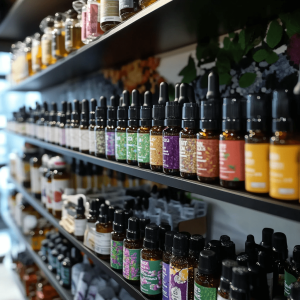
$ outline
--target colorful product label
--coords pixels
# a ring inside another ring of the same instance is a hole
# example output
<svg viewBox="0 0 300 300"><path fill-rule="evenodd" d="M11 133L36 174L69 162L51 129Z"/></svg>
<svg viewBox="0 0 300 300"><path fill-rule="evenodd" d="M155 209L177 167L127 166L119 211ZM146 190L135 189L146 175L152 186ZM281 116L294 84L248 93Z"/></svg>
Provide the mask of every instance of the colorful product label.
<svg viewBox="0 0 300 300"><path fill-rule="evenodd" d="M250 192L265 193L269 192L269 144L265 143L257 144L253 144L245 143L245 186L246 190Z"/></svg>
<svg viewBox="0 0 300 300"><path fill-rule="evenodd" d="M149 295L156 295L161 293L162 291L162 260L152 261L141 259L141 285L140 287L142 292Z"/></svg>
<svg viewBox="0 0 300 300"><path fill-rule="evenodd" d="M126 138L126 132L117 132L115 133L116 137L115 147L116 147L115 151L116 155L116 159L121 160L126 160L126 147L127 143Z"/></svg>
<svg viewBox="0 0 300 300"><path fill-rule="evenodd" d="M197 140L196 138L192 139L186 138L181 138L179 139L180 145L180 172L188 173L192 173L196 174L196 164L197 144Z"/></svg>
<svg viewBox="0 0 300 300"><path fill-rule="evenodd" d="M53 197L53 201L52 208L55 210L61 211L62 209L62 194L63 194L65 189L68 188L69 184L69 180L57 180L53 179L52 183Z"/></svg>
<svg viewBox="0 0 300 300"><path fill-rule="evenodd" d="M179 136L164 136L163 139L163 168L170 169L179 169Z"/></svg>
<svg viewBox="0 0 300 300"><path fill-rule="evenodd" d="M169 293L169 299L174 300L187 300L188 298L188 268L182 269L175 268L174 266L170 265L170 272Z"/></svg>
<svg viewBox="0 0 300 300"><path fill-rule="evenodd" d="M163 164L163 142L162 144L163 139L162 136L158 136L152 135L154 136L150 136L150 164L153 165L162 166Z"/></svg>
<svg viewBox="0 0 300 300"><path fill-rule="evenodd" d="M197 142L197 175L202 177L206 177L210 178L219 177L219 140L213 140L198 139Z"/></svg>
<svg viewBox="0 0 300 300"><path fill-rule="evenodd" d="M84 41L86 40L87 36L86 32L87 20L87 11L82 11L82 21L81 36L81 40Z"/></svg>
<svg viewBox="0 0 300 300"><path fill-rule="evenodd" d="M105 132L106 151L106 155L115 155L115 132L107 132L109 131Z"/></svg>
<svg viewBox="0 0 300 300"><path fill-rule="evenodd" d="M102 131L95 131L96 148L96 154L105 154L105 132L104 130Z"/></svg>
<svg viewBox="0 0 300 300"><path fill-rule="evenodd" d="M46 187L46 194L47 200L46 205L47 209L52 209L52 196L53 198L52 187L51 182L47 182Z"/></svg>
<svg viewBox="0 0 300 300"><path fill-rule="evenodd" d="M270 145L270 196L277 199L286 200L297 200L299 197L299 145Z"/></svg>
<svg viewBox="0 0 300 300"><path fill-rule="evenodd" d="M123 265L123 241L117 241L111 240L111 252L110 259L111 267L115 269L122 269Z"/></svg>
<svg viewBox="0 0 300 300"><path fill-rule="evenodd" d="M105 1L101 1L101 23L106 22L112 21L117 22L121 22L121 20L119 16L119 0L103 0Z"/></svg>
<svg viewBox="0 0 300 300"><path fill-rule="evenodd" d="M124 246L123 253L123 277L129 280L136 280L136 281L140 280L140 249L129 249L125 247Z"/></svg>
<svg viewBox="0 0 300 300"><path fill-rule="evenodd" d="M210 288L202 286L195 282L194 285L194 300L216 300L217 298L217 289L215 288Z"/></svg>
<svg viewBox="0 0 300 300"><path fill-rule="evenodd" d="M88 4L87 9L87 14L86 33L88 38L91 34L94 37L96 37L100 35L100 32L98 32L98 14L99 14L98 10L100 9L100 2L99 4L95 3L91 4Z"/></svg>
<svg viewBox="0 0 300 300"><path fill-rule="evenodd" d="M296 279L298 278L296 278L291 274L285 271L284 279L285 277L284 286L284 295L287 297L291 296L290 295L291 289L291 285L298 280Z"/></svg>
<svg viewBox="0 0 300 300"><path fill-rule="evenodd" d="M137 136L138 145L137 143L138 158L138 162L145 163L149 163L150 161L150 134L148 133L138 133Z"/></svg>
<svg viewBox="0 0 300 300"><path fill-rule="evenodd" d="M126 133L127 137L127 160L131 160L136 161L137 159L137 133Z"/></svg>
<svg viewBox="0 0 300 300"><path fill-rule="evenodd" d="M245 179L244 162L245 164L244 157L244 149L245 141L219 141L220 161L220 179L230 181L244 181Z"/></svg>
<svg viewBox="0 0 300 300"><path fill-rule="evenodd" d="M170 265L166 263L163 262L163 264L162 271L163 269L162 276L162 294L163 300L169 300L169 283L170 269Z"/></svg>

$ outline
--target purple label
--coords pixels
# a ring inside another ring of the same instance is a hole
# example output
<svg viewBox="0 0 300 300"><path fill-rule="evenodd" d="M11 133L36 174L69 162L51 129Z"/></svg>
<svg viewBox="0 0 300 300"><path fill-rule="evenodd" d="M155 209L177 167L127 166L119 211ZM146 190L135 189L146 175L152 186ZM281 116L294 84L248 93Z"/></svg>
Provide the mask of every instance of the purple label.
<svg viewBox="0 0 300 300"><path fill-rule="evenodd" d="M106 130L105 134L106 148L106 155L115 155L115 132L107 132Z"/></svg>
<svg viewBox="0 0 300 300"><path fill-rule="evenodd" d="M163 298L161 299L165 300L168 300L169 298L169 279L170 269L170 265L163 262L163 272L162 277L163 288L162 292Z"/></svg>
<svg viewBox="0 0 300 300"><path fill-rule="evenodd" d="M163 139L163 168L170 169L179 169L179 136L164 136Z"/></svg>
<svg viewBox="0 0 300 300"><path fill-rule="evenodd" d="M172 300L187 300L188 298L188 268L182 269L175 268L174 266L170 265L170 272L169 293L169 299Z"/></svg>

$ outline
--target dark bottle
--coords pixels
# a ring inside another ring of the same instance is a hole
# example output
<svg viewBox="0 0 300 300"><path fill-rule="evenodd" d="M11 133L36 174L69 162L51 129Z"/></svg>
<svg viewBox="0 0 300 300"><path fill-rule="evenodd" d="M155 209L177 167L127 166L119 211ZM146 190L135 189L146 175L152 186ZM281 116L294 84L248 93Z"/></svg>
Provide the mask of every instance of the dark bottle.
<svg viewBox="0 0 300 300"><path fill-rule="evenodd" d="M247 98L247 105L246 109L247 119L247 135L245 135L245 189L250 192L257 193L269 193L269 143L270 133L271 105L267 94L249 94Z"/></svg>
<svg viewBox="0 0 300 300"><path fill-rule="evenodd" d="M96 99L92 98L90 102L91 110L90 109L89 127L89 154L94 156L95 154L96 143L95 136L96 115L95 110L96 112L97 101Z"/></svg>
<svg viewBox="0 0 300 300"><path fill-rule="evenodd" d="M176 102L167 102L165 109L165 115L166 119L164 124L166 127L163 131L163 173L170 175L179 175L179 134L181 130L181 106Z"/></svg>
<svg viewBox="0 0 300 300"><path fill-rule="evenodd" d="M240 253L237 257L236 260L239 266L246 267L248 266L248 255L244 252Z"/></svg>
<svg viewBox="0 0 300 300"><path fill-rule="evenodd" d="M83 201L83 198L79 197L76 209L76 214L74 218L74 235L77 240L83 241L84 239L84 235L87 221L85 215L85 209Z"/></svg>
<svg viewBox="0 0 300 300"><path fill-rule="evenodd" d="M124 163L126 163L126 146L127 148L126 132L128 120L128 109L130 102L130 95L128 91L124 90L123 92L123 96L120 100L120 104L117 111L117 127L115 131L116 139L116 161Z"/></svg>
<svg viewBox="0 0 300 300"><path fill-rule="evenodd" d="M287 299L290 300L299 300L300 298L300 282L295 282L293 285L292 283L290 297Z"/></svg>
<svg viewBox="0 0 300 300"><path fill-rule="evenodd" d="M71 261L72 265L76 265L75 264L83 262L83 256L81 254L80 250L78 248L74 247L72 247L71 252Z"/></svg>
<svg viewBox="0 0 300 300"><path fill-rule="evenodd" d="M119 101L118 97L114 96L112 96L110 100L110 106L108 106L107 111L107 125L105 129L105 136L106 154L106 158L110 160L115 160L115 132L116 126L117 112L117 108Z"/></svg>
<svg viewBox="0 0 300 300"><path fill-rule="evenodd" d="M220 280L220 284L218 290L218 300L229 299L230 289L230 285L232 281L232 268L238 266L238 264L236 261L232 260L223 260L222 263L222 274Z"/></svg>
<svg viewBox="0 0 300 300"><path fill-rule="evenodd" d="M232 282L230 288L230 295L229 299L232 300L250 299L250 295L249 291L250 287L249 282L249 272L247 268L243 267L233 267L232 272Z"/></svg>
<svg viewBox="0 0 300 300"><path fill-rule="evenodd" d="M168 88L168 84L163 81L160 85L160 90L159 94L160 96L157 105L153 105L152 113L153 117L152 123L152 127L150 131L150 168L152 171L156 171L163 172L163 140L162 133L164 128L165 128L164 124L165 114L165 104L169 101Z"/></svg>
<svg viewBox="0 0 300 300"><path fill-rule="evenodd" d="M114 215L113 230L111 234L111 249L110 262L111 268L115 270L115 271L122 272L123 266L123 242L126 236L125 219L123 210L114 210Z"/></svg>
<svg viewBox="0 0 300 300"><path fill-rule="evenodd" d="M189 300L193 300L194 298L194 278L195 278L198 271L199 256L201 251L204 249L205 244L205 240L202 235L197 234L190 236L189 243L189 248L188 267L189 271L188 276L188 298Z"/></svg>
<svg viewBox="0 0 300 300"><path fill-rule="evenodd" d="M162 252L159 248L159 227L153 223L146 226L145 231L145 237L143 241L143 248L141 251L141 266L140 287L141 291L144 295L150 299L161 299L162 295Z"/></svg>
<svg viewBox="0 0 300 300"><path fill-rule="evenodd" d="M196 169L197 169L196 161L197 157L196 158L197 150L197 129L196 131L197 123L197 103L184 103L182 114L182 128L183 128L180 132L179 138L180 152L180 176L186 179L196 179L197 175Z"/></svg>
<svg viewBox="0 0 300 300"><path fill-rule="evenodd" d="M87 218L86 234L85 235L84 242L85 246L94 251L95 251L95 233L94 235L95 229L95 225L97 221L97 217L99 213L100 206L100 202L96 200L91 200L90 205L89 214Z"/></svg>
<svg viewBox="0 0 300 300"><path fill-rule="evenodd" d="M169 231L165 233L165 239L163 255L162 262L163 260L162 273L162 293L163 299L169 299L169 293L170 289L169 288L170 268L170 261L172 254L173 241L174 235L177 233L174 231Z"/></svg>
<svg viewBox="0 0 300 300"><path fill-rule="evenodd" d="M70 141L71 149L75 151L79 151L79 141L80 143L79 136L79 120L80 116L79 111L79 101L75 99L73 102L74 106L73 105L74 109L72 112L71 117L70 139Z"/></svg>
<svg viewBox="0 0 300 300"><path fill-rule="evenodd" d="M168 224L162 223L164 224L159 225L159 249L162 251L166 250L165 249L165 236L166 232L172 231L171 230L171 226Z"/></svg>
<svg viewBox="0 0 300 300"><path fill-rule="evenodd" d="M197 177L199 181L207 183L216 183L219 179L219 138L221 131L221 115L222 103L219 90L219 78L217 73L211 72L208 77L208 91L206 96L206 100L201 101L199 112L200 113L199 132L197 135Z"/></svg>
<svg viewBox="0 0 300 300"><path fill-rule="evenodd" d="M262 240L260 244L260 247L261 245L263 251L270 252L272 252L272 235L273 237L274 230L270 228L264 228L262 231Z"/></svg>
<svg viewBox="0 0 300 300"><path fill-rule="evenodd" d="M221 254L222 260L227 259L236 260L235 243L231 241L226 241L221 243Z"/></svg>
<svg viewBox="0 0 300 300"><path fill-rule="evenodd" d="M251 299L260 300L270 300L269 290L267 282L267 277L264 269L255 264L249 264L248 269L249 273L250 293L250 297Z"/></svg>
<svg viewBox="0 0 300 300"><path fill-rule="evenodd" d="M56 278L59 282L61 279L62 267L62 263L66 256L68 251L68 247L66 246L62 246L60 250L60 252L57 258L57 265L56 274Z"/></svg>
<svg viewBox="0 0 300 300"><path fill-rule="evenodd" d="M218 240L211 240L207 245L206 250L210 250L215 252L217 261L217 264L219 275L221 274L222 264L221 247L221 242Z"/></svg>
<svg viewBox="0 0 300 300"><path fill-rule="evenodd" d="M143 242L145 235L145 228L149 223L150 225L150 219L148 218L141 218L139 219L140 229L140 238Z"/></svg>
<svg viewBox="0 0 300 300"><path fill-rule="evenodd" d="M134 1L129 0L125 0L123 1L119 1L119 14L121 18L122 21L124 21L131 17L132 16L137 13L141 10L141 8L139 4L139 0L132 0Z"/></svg>
<svg viewBox="0 0 300 300"><path fill-rule="evenodd" d="M195 278L194 285L194 299L200 299L203 297L200 295L204 294L212 299L216 299L217 294L217 290L219 286L220 279L217 260L217 257L214 251L208 250L204 250L200 252L198 268L198 272Z"/></svg>
<svg viewBox="0 0 300 300"><path fill-rule="evenodd" d="M105 131L107 115L107 110L106 99L103 95L100 98L100 106L96 106L96 125L94 129L95 133L95 143L96 151L95 155L98 157L104 158L105 156Z"/></svg>
<svg viewBox="0 0 300 300"><path fill-rule="evenodd" d="M68 289L70 289L71 285L71 273L72 265L73 265L70 258L70 252L67 252L66 256L62 262L61 273L61 277L60 284L64 287Z"/></svg>
<svg viewBox="0 0 300 300"><path fill-rule="evenodd" d="M72 102L68 102L67 105L66 117L65 130L66 143L66 147L67 149L71 149L70 142L70 137L71 121L72 104Z"/></svg>
<svg viewBox="0 0 300 300"><path fill-rule="evenodd" d="M40 117L36 124L37 130L37 138L41 140L44 140L45 120L46 122L45 116L47 115L48 118L48 106L47 102L43 102L43 107L40 112Z"/></svg>
<svg viewBox="0 0 300 300"><path fill-rule="evenodd" d="M257 261L257 252L256 250L257 246L253 235L248 235L245 244L245 252L240 253L237 258L237 260L239 263L239 265L246 266L250 263L255 264Z"/></svg>
<svg viewBox="0 0 300 300"><path fill-rule="evenodd" d="M66 127L65 129L66 123L66 118L65 114L61 114L59 118L59 129L58 138L59 146L66 147Z"/></svg>
<svg viewBox="0 0 300 300"><path fill-rule="evenodd" d="M152 100L151 98L152 94L147 90L144 95L144 103L140 109L140 119L139 123L140 127L137 131L137 154L138 166L141 168L150 168L150 132L152 125Z"/></svg>
<svg viewBox="0 0 300 300"><path fill-rule="evenodd" d="M225 235L221 235L223 236L220 236L220 240L221 244L224 242L230 241L231 240L229 236Z"/></svg>
<svg viewBox="0 0 300 300"><path fill-rule="evenodd" d="M60 120L61 116L65 116L65 115L67 108L67 102L63 101L61 103L61 111L57 112L56 123L54 131L55 131L54 138L54 142L56 145L60 145L61 143L60 126Z"/></svg>
<svg viewBox="0 0 300 300"><path fill-rule="evenodd" d="M137 165L137 131L139 126L140 110L139 93L137 90L133 90L132 93L132 102L128 110L128 128L126 129L127 147L126 152L127 150L127 164L132 165Z"/></svg>
<svg viewBox="0 0 300 300"><path fill-rule="evenodd" d="M115 207L111 205L111 206L108 207L108 222L110 225L111 223L113 227L114 217Z"/></svg>
<svg viewBox="0 0 300 300"><path fill-rule="evenodd" d="M79 130L79 151L82 153L88 154L89 152L89 103L87 99L83 99L82 101L82 105L81 118Z"/></svg>
<svg viewBox="0 0 300 300"><path fill-rule="evenodd" d="M273 269L272 252L260 251L258 253L258 260L256 264L262 269L263 269L266 274L267 278L267 282L269 290L269 295L272 300L273 279Z"/></svg>
<svg viewBox="0 0 300 300"><path fill-rule="evenodd" d="M275 232L277 233L274 233L272 238L273 252L273 272L274 270L273 277L273 289L272 296L273 298L278 297L283 297L284 295L284 277L285 267L287 262L286 261L288 257L288 251L286 235L285 234L280 232Z"/></svg>
<svg viewBox="0 0 300 300"><path fill-rule="evenodd" d="M54 101L52 104L52 110L50 112L49 117L50 121L48 125L49 127L49 128L48 135L49 133L48 142L55 144L56 125L57 119L57 105Z"/></svg>
<svg viewBox="0 0 300 300"><path fill-rule="evenodd" d="M123 258L123 276L127 282L131 283L136 285L140 283L140 254L142 246L142 239L140 239L140 230L139 232L140 224L138 217L132 217L128 219L128 228L126 231L126 237L123 243L124 247Z"/></svg>

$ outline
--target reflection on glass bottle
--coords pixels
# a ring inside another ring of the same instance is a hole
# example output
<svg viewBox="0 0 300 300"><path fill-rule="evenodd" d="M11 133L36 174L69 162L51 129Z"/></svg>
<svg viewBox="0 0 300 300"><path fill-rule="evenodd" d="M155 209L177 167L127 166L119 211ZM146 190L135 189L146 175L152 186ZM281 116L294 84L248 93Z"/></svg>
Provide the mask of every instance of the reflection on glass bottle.
<svg viewBox="0 0 300 300"><path fill-rule="evenodd" d="M65 20L65 16L61 13L55 13L54 29L52 33L52 55L55 60L58 60L66 56L67 56L67 52L65 49L65 26L64 22Z"/></svg>
<svg viewBox="0 0 300 300"><path fill-rule="evenodd" d="M44 33L41 39L42 62L42 69L46 69L45 68L53 63L52 50L51 44L52 42L52 33L54 24L54 20L53 16L47 16L42 22L40 26L42 28L43 28Z"/></svg>
<svg viewBox="0 0 300 300"><path fill-rule="evenodd" d="M81 15L78 16L78 19L77 17L77 13L72 9L71 9L67 11L67 18L65 24L65 30L66 34L65 39L65 47L66 51L70 52L74 51L78 49L83 45L81 41L81 22L80 24Z"/></svg>
<svg viewBox="0 0 300 300"><path fill-rule="evenodd" d="M129 18L141 10L141 8L139 4L139 0L120 0L119 3L119 13L122 20L123 21L127 20Z"/></svg>

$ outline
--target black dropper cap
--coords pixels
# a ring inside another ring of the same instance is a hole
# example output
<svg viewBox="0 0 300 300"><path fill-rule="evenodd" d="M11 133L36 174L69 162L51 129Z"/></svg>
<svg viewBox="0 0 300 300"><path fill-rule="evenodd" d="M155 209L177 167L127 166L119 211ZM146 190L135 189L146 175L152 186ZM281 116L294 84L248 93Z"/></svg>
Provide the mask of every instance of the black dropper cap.
<svg viewBox="0 0 300 300"><path fill-rule="evenodd" d="M256 254L256 245L255 240L253 235L248 235L245 244L245 252L248 256L249 257L248 261L251 263L256 263L257 259Z"/></svg>
<svg viewBox="0 0 300 300"><path fill-rule="evenodd" d="M112 206L112 205L108 207L108 220L111 222L115 221L114 220L114 216L115 210L116 210L114 206Z"/></svg>
<svg viewBox="0 0 300 300"><path fill-rule="evenodd" d="M92 217L96 217L98 213L97 208L97 204L95 200L93 198L90 203L89 212L89 213Z"/></svg>
<svg viewBox="0 0 300 300"><path fill-rule="evenodd" d="M143 246L150 249L159 249L159 228L156 224L152 223L149 223L145 228L145 235L143 243Z"/></svg>
<svg viewBox="0 0 300 300"><path fill-rule="evenodd" d="M128 110L128 126L135 126L137 127L139 123L138 121L140 117L140 106L139 97L140 97L139 93L135 88L132 92L132 102Z"/></svg>
<svg viewBox="0 0 300 300"><path fill-rule="evenodd" d="M150 219L148 218L142 218L139 220L140 224L140 238L143 239L145 235L145 228L149 223L150 225Z"/></svg>
<svg viewBox="0 0 300 300"><path fill-rule="evenodd" d="M90 109L89 124L91 125L95 125L96 119L96 113L95 113L97 105L97 100L94 98L93 97L90 101L90 105L91 111Z"/></svg>
<svg viewBox="0 0 300 300"><path fill-rule="evenodd" d="M188 237L184 234L180 233L176 233L173 238L173 244L172 251L172 255L178 256L182 256L186 257L188 256L189 248L189 241Z"/></svg>
<svg viewBox="0 0 300 300"><path fill-rule="evenodd" d="M236 261L227 259L222 261L222 274L220 280L220 288L225 291L228 292L230 291L230 285L232 281L232 268L238 266L238 264Z"/></svg>
<svg viewBox="0 0 300 300"><path fill-rule="evenodd" d="M66 118L66 122L69 123L71 122L72 104L72 102L68 102L67 105Z"/></svg>
<svg viewBox="0 0 300 300"><path fill-rule="evenodd" d="M123 210L119 210L119 209L114 211L114 215L113 230L116 232L121 233L126 231L125 225L125 221L124 214Z"/></svg>
<svg viewBox="0 0 300 300"><path fill-rule="evenodd" d="M188 93L189 85L185 83L181 83L180 88L180 96L178 100L178 104L182 107L184 104L189 102Z"/></svg>
<svg viewBox="0 0 300 300"><path fill-rule="evenodd" d="M222 235L221 237L220 235L220 240L221 244L224 242L226 242L231 240L229 236L227 235Z"/></svg>
<svg viewBox="0 0 300 300"><path fill-rule="evenodd" d="M62 101L61 104L61 108L62 106L61 112L62 114L66 114L67 110L67 102L66 101Z"/></svg>
<svg viewBox="0 0 300 300"><path fill-rule="evenodd" d="M128 220L127 225L128 227L126 231L126 237L129 239L138 240L140 237L140 223L138 218L136 217L130 217Z"/></svg>
<svg viewBox="0 0 300 300"><path fill-rule="evenodd" d="M230 259L234 260L236 259L235 244L234 242L230 241L226 241L222 243L221 244L221 252L222 260L226 259Z"/></svg>
<svg viewBox="0 0 300 300"><path fill-rule="evenodd" d="M144 102L140 109L140 120L139 125L142 126L151 126L152 122L152 95L150 91L146 91L144 94Z"/></svg>
<svg viewBox="0 0 300 300"><path fill-rule="evenodd" d="M192 235L188 232L186 231L181 231L180 233L186 235L189 240L191 236Z"/></svg>
<svg viewBox="0 0 300 300"><path fill-rule="evenodd" d="M173 242L174 236L177 232L173 231L169 231L165 233L165 241L164 250L168 252L172 253Z"/></svg>
<svg viewBox="0 0 300 300"><path fill-rule="evenodd" d="M197 121L197 104L195 103L184 103L184 105L182 111L182 127L192 128L196 128L198 122Z"/></svg>
<svg viewBox="0 0 300 300"><path fill-rule="evenodd" d="M165 112L165 119L166 117L164 124L166 126L181 126L181 106L177 103L179 102L168 102L166 103Z"/></svg>
<svg viewBox="0 0 300 300"><path fill-rule="evenodd" d="M118 121L117 122L117 126L123 127L127 127L128 119L128 108L130 99L129 92L126 90L124 90L123 93L123 97L120 98L120 101L117 112L117 117ZM125 96L125 100L124 98Z"/></svg>
<svg viewBox="0 0 300 300"><path fill-rule="evenodd" d="M99 213L101 215L107 215L108 213L108 205L107 205L104 203L103 202L100 206Z"/></svg>
<svg viewBox="0 0 300 300"><path fill-rule="evenodd" d="M133 216L133 214L132 210L124 210L125 225L125 229L127 229L128 225L128 222L129 218Z"/></svg>
<svg viewBox="0 0 300 300"><path fill-rule="evenodd" d="M111 96L110 101L110 106L108 106L107 111L107 126L114 126L116 125L117 113L117 107L119 102L119 98L116 96Z"/></svg>
<svg viewBox="0 0 300 300"><path fill-rule="evenodd" d="M129 91L125 90L124 90L122 94L123 102L123 106L126 106L128 108L130 105L130 95Z"/></svg>
<svg viewBox="0 0 300 300"><path fill-rule="evenodd" d="M178 102L179 101L180 93L180 87L181 83L176 83L175 86L175 97L174 102Z"/></svg>
<svg viewBox="0 0 300 300"><path fill-rule="evenodd" d="M273 91L272 109L272 119L273 117L272 126L272 132L279 131L292 131L293 129L292 112L292 97L288 90L281 90L277 91Z"/></svg>
<svg viewBox="0 0 300 300"><path fill-rule="evenodd" d="M243 252L244 253L239 254L236 259L237 262L239 266L247 267L248 265L249 258L247 254Z"/></svg>
<svg viewBox="0 0 300 300"><path fill-rule="evenodd" d="M298 270L300 267L300 245L296 245L293 250L293 259L294 265Z"/></svg>
<svg viewBox="0 0 300 300"><path fill-rule="evenodd" d="M73 264L75 264L79 263L83 261L83 258L80 251L75 247L74 246L71 250L71 259Z"/></svg>
<svg viewBox="0 0 300 300"><path fill-rule="evenodd" d="M85 211L85 208L83 203L83 199L81 196L79 199L78 197L78 201L77 205L76 210L77 215L84 215Z"/></svg>
<svg viewBox="0 0 300 300"><path fill-rule="evenodd" d="M89 122L89 103L87 99L83 99L82 102L82 103L81 120L80 125L87 126L88 126Z"/></svg>
<svg viewBox="0 0 300 300"><path fill-rule="evenodd" d="M58 21L59 22L64 20L64 15L62 13L56 12L58 13L55 13L54 17L55 21Z"/></svg>
<svg viewBox="0 0 300 300"><path fill-rule="evenodd" d="M293 300L299 300L300 298L300 282L296 282L292 284L290 294L290 298L288 299Z"/></svg>
<svg viewBox="0 0 300 300"><path fill-rule="evenodd" d="M232 97L227 97L223 99L222 118L222 129L223 131L228 130L238 130L238 131L243 129L243 125L246 121L242 118L243 114L244 116L243 109L242 97L238 96L230 96Z"/></svg>
<svg viewBox="0 0 300 300"><path fill-rule="evenodd" d="M196 235L192 235L189 240L189 251L190 255L192 255L198 259L200 253L204 248L205 244L205 240L203 236L199 234L194 234Z"/></svg>
<svg viewBox="0 0 300 300"><path fill-rule="evenodd" d="M259 251L258 254L258 260L257 265L264 269L266 273L272 273L273 271L273 266L272 257L269 252L263 251Z"/></svg>
<svg viewBox="0 0 300 300"><path fill-rule="evenodd" d="M215 252L216 254L217 261L221 266L221 242L218 240L212 240L208 243L207 248L209 250L211 250Z"/></svg>
<svg viewBox="0 0 300 300"><path fill-rule="evenodd" d="M59 121L61 124L65 124L66 122L66 118L65 114L63 114L61 113L59 117Z"/></svg>
<svg viewBox="0 0 300 300"><path fill-rule="evenodd" d="M262 247L268 251L272 251L272 238L274 231L273 229L269 228L264 228L262 231L262 240L260 244Z"/></svg>
<svg viewBox="0 0 300 300"><path fill-rule="evenodd" d="M168 84L164 82L163 81L160 85L159 98L158 103L157 105L153 105L152 114L153 118L152 122L152 126L164 126L165 112L165 105L169 100L168 88Z"/></svg>
<svg viewBox="0 0 300 300"><path fill-rule="evenodd" d="M52 102L52 109L49 115L50 117L50 121L54 122L53 121L55 121L56 123L57 119L56 121L57 113L57 104L54 102Z"/></svg>
<svg viewBox="0 0 300 300"><path fill-rule="evenodd" d="M267 279L267 276L264 269L260 268L258 265L254 264L249 264L248 268L249 274L250 291L250 295L252 299L263 300L270 300L269 295L269 291Z"/></svg>
<svg viewBox="0 0 300 300"><path fill-rule="evenodd" d="M74 122L78 123L79 121L79 102L76 98L74 101L73 99L73 110L71 116L72 118L70 119Z"/></svg>
<svg viewBox="0 0 300 300"><path fill-rule="evenodd" d="M171 226L168 224L161 224L159 227L159 249L162 251L164 251L165 237L166 232L170 231L171 230Z"/></svg>
<svg viewBox="0 0 300 300"><path fill-rule="evenodd" d="M202 251L201 251L199 256L198 271L199 273L209 275L211 274L215 274L218 270L218 266L216 253L214 251L210 250L204 250Z"/></svg>
<svg viewBox="0 0 300 300"><path fill-rule="evenodd" d="M44 119L44 121L49 121L49 114L48 107L48 103L44 101L43 103L43 107L41 117L45 118Z"/></svg>
<svg viewBox="0 0 300 300"><path fill-rule="evenodd" d="M247 268L243 267L234 267L232 270L232 281L230 291L230 299L235 300L248 300L249 298L249 273Z"/></svg>
<svg viewBox="0 0 300 300"><path fill-rule="evenodd" d="M277 232L273 234L272 239L273 251L273 255L275 260L286 260L288 257L288 251L286 235L285 234L280 232Z"/></svg>
<svg viewBox="0 0 300 300"><path fill-rule="evenodd" d="M96 125L99 126L106 126L107 112L106 97L102 96L100 98L100 105L96 107Z"/></svg>

